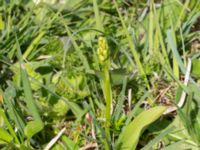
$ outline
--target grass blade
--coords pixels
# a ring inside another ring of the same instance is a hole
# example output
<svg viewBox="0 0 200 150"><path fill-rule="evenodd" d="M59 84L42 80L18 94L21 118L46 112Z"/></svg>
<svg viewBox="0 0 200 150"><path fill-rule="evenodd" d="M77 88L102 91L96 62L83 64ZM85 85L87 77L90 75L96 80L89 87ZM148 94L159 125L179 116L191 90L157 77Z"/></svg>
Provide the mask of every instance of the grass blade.
<svg viewBox="0 0 200 150"><path fill-rule="evenodd" d="M26 59L32 51L39 43L42 38L45 34L45 32L43 31L41 31L38 36L34 39L27 49L23 55L23 59Z"/></svg>
<svg viewBox="0 0 200 150"><path fill-rule="evenodd" d="M140 150L147 150L152 149L150 148L156 144L156 143L160 142L160 140L172 131L173 131L174 128L172 127L168 129L161 133L152 140L144 147Z"/></svg>
<svg viewBox="0 0 200 150"><path fill-rule="evenodd" d="M8 114L11 120L13 120L20 132L23 133L23 132L25 125L24 121L16 109L16 105L14 103L14 99L16 95L16 93L15 88L11 85L5 90L4 95L5 104L7 105L8 109Z"/></svg>
<svg viewBox="0 0 200 150"><path fill-rule="evenodd" d="M118 119L122 110L124 101L125 99L125 92L127 84L127 77L125 77L123 83L123 85L122 90L118 99L117 105L116 106L115 111L113 115L114 118L117 119Z"/></svg>
<svg viewBox="0 0 200 150"><path fill-rule="evenodd" d="M0 108L0 114L3 118L7 127L9 131L13 138L14 137L15 138L15 142L18 144L20 144L19 139L18 139L16 134L8 120L8 119L5 114L4 110Z"/></svg>
<svg viewBox="0 0 200 150"><path fill-rule="evenodd" d="M170 145L166 147L161 149L162 150L168 150L177 149L177 146L183 143L185 141L179 141L172 144L170 144Z"/></svg>
<svg viewBox="0 0 200 150"><path fill-rule="evenodd" d="M181 58L178 52L176 44L174 40L174 38L172 34L172 30L168 30L167 33L167 39L169 46L172 51L175 58L182 72L185 73L186 70L183 63Z"/></svg>
<svg viewBox="0 0 200 150"><path fill-rule="evenodd" d="M16 36L17 52L17 56L20 64L21 76L23 87L24 92L25 96L25 101L27 105L29 111L31 112L28 112L32 115L35 120L38 120L42 122L39 112L37 109L35 102L33 98L32 89L31 91L30 81L29 81L25 66L23 60L21 52L20 45L19 45L17 37Z"/></svg>
<svg viewBox="0 0 200 150"><path fill-rule="evenodd" d="M150 0L150 5L149 20L149 32L148 30L149 38L148 36L149 44L149 52L150 54L153 53L154 46L153 48L154 45L153 44L153 39L154 25L153 21L154 19L153 6L154 8L154 1L152 0Z"/></svg>
<svg viewBox="0 0 200 150"><path fill-rule="evenodd" d="M131 37L128 32L127 28L120 12L116 1L114 1L116 9L118 13L121 23L123 27L124 32L125 30L126 37L128 41L129 45L131 49L131 51L135 60L137 66L140 74L144 79L145 83L146 83L146 87L150 90L150 86L144 70L141 61L140 63L140 59L139 54L138 54L136 49L131 38Z"/></svg>
<svg viewBox="0 0 200 150"><path fill-rule="evenodd" d="M101 19L99 10L98 5L96 0L93 0L93 7L95 15L96 24L96 28L102 32L104 31L103 25Z"/></svg>

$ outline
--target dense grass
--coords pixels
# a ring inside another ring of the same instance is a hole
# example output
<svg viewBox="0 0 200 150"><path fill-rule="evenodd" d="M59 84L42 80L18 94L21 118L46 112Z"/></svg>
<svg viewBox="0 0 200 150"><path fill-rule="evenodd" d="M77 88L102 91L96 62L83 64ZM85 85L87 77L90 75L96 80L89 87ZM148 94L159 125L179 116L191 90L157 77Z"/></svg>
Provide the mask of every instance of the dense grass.
<svg viewBox="0 0 200 150"><path fill-rule="evenodd" d="M154 149L200 149L200 115L199 111L200 101L199 87L200 71L199 48L200 40L200 0L150 0L146 1L140 0L133 1L129 0L124 1L116 0L84 0L44 1L37 4L30 0L12 0L6 1L0 0L0 7L0 89L0 148L5 150L10 149L28 150L32 149L59 150L68 149L72 150L101 149L141 149L145 150Z"/></svg>

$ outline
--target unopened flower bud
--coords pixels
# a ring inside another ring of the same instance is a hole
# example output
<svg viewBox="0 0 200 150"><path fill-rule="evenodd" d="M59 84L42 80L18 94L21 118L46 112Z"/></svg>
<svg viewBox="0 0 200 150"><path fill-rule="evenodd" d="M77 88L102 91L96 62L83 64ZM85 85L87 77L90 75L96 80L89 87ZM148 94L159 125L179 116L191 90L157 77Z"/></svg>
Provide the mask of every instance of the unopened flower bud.
<svg viewBox="0 0 200 150"><path fill-rule="evenodd" d="M99 37L98 42L98 48L97 52L100 64L102 65L106 62L105 61L108 57L108 47L106 39L102 37Z"/></svg>

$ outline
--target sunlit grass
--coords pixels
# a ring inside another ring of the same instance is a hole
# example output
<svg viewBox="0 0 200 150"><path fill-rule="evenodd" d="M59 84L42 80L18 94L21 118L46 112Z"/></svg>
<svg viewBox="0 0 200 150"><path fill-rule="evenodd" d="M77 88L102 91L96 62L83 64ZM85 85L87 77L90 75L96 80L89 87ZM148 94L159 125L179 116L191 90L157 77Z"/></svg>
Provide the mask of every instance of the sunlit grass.
<svg viewBox="0 0 200 150"><path fill-rule="evenodd" d="M199 53L199 43L200 29L198 23L200 15L200 1L198 0L129 1L106 0L46 1L37 2L21 0L13 0L9 1L0 1L0 79L1 85L0 94L0 149L51 149L55 150L70 149L124 149L181 149L185 148L198 149L200 144L199 91L200 68Z"/></svg>

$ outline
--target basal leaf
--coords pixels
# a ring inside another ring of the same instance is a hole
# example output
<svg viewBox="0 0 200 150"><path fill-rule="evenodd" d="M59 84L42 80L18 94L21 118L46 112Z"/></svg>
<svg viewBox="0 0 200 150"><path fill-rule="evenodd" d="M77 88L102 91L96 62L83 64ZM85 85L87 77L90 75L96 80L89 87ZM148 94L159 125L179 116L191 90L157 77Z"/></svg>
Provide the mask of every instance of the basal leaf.
<svg viewBox="0 0 200 150"><path fill-rule="evenodd" d="M199 78L200 78L200 60L198 59L193 59L192 62L192 69L191 73L194 77Z"/></svg>
<svg viewBox="0 0 200 150"><path fill-rule="evenodd" d="M111 81L113 85L119 85L123 84L123 81L126 76L128 76L128 74L126 70L127 69L115 69L110 71Z"/></svg>
<svg viewBox="0 0 200 150"><path fill-rule="evenodd" d="M33 136L39 132L43 129L44 125L40 120L35 120L37 121L32 121L28 122L28 123L25 128L24 131L24 132L28 139L29 139Z"/></svg>
<svg viewBox="0 0 200 150"><path fill-rule="evenodd" d="M62 140L65 145L66 145L67 149L72 150L78 150L79 148L77 144L78 143L76 143L66 136L62 136Z"/></svg>
<svg viewBox="0 0 200 150"><path fill-rule="evenodd" d="M117 142L117 149L127 149L134 150L136 147L140 136L147 126L152 123L159 118L166 109L166 107L162 106L159 106L152 108L148 110L144 111L141 113L128 125L127 126L121 134Z"/></svg>
<svg viewBox="0 0 200 150"><path fill-rule="evenodd" d="M0 140L2 140L9 143L10 142L14 139L13 138L5 129L1 128L0 129Z"/></svg>
<svg viewBox="0 0 200 150"><path fill-rule="evenodd" d="M1 31L4 27L4 23L2 19L2 16L0 16L0 29Z"/></svg>

